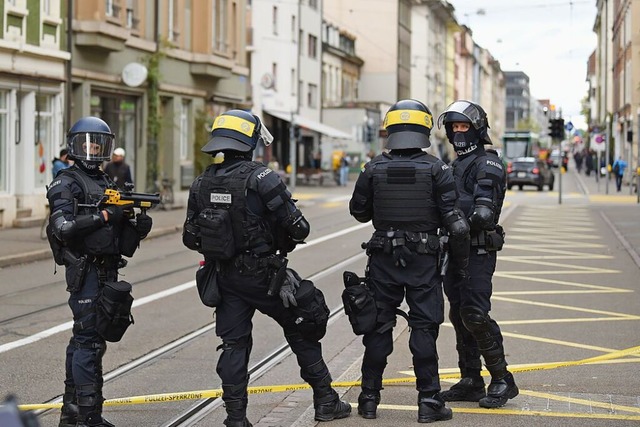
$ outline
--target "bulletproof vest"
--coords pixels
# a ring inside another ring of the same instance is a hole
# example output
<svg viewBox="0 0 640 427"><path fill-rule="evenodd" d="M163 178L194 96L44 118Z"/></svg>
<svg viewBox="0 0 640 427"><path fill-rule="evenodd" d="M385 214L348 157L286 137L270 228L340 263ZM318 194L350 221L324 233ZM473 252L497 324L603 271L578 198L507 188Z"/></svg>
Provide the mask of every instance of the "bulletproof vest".
<svg viewBox="0 0 640 427"><path fill-rule="evenodd" d="M371 162L373 190L374 194L373 203L373 226L378 230L429 231L437 229L440 225L440 215L435 200L432 170L433 164L431 157L425 153L418 153L411 157L399 157L389 153L385 153Z"/></svg>
<svg viewBox="0 0 640 427"><path fill-rule="evenodd" d="M59 172L58 177L69 176L82 188L84 196L84 200L77 200L78 205L87 205L85 206L78 206L76 215L91 215L95 214L100 210L96 206L101 200L107 188L115 188L115 184L104 173L100 172L95 176L96 180L74 167L63 170ZM107 225L82 236L82 240L77 242L70 242L69 246L73 249L77 249L82 253L96 255L114 255L119 254L119 238L120 230L108 223Z"/></svg>
<svg viewBox="0 0 640 427"><path fill-rule="evenodd" d="M459 194L458 205L467 218L471 215L475 204L474 196L476 184L476 180L482 173L481 169L484 167L488 158L497 162L502 163L499 157L493 151L482 151L464 157L460 157L453 162L454 177ZM504 199L505 191L504 182L494 191L498 193L493 199L495 206L495 222L498 222L499 217Z"/></svg>
<svg viewBox="0 0 640 427"><path fill-rule="evenodd" d="M477 160L481 156L473 155L469 155L462 158L458 157L452 164L457 189L459 193L458 206L464 213L467 218L471 215L474 204L474 197L475 183L471 173Z"/></svg>
<svg viewBox="0 0 640 427"><path fill-rule="evenodd" d="M247 206L247 195L248 181L254 171L262 165L252 162L242 162L231 166L222 175L214 175L221 165L211 165L205 172L201 181L198 196L198 207L201 213L210 212L212 217L225 217L230 223L231 227L221 227L221 233L230 233L226 236L220 236L216 241L225 242L232 253L221 254L220 248L206 247L209 241L215 242L216 240L202 239L202 252L213 254L212 258L227 259L238 254L260 248L260 252L265 252L265 243L269 251L274 250L271 246L272 238L267 220L250 212Z"/></svg>

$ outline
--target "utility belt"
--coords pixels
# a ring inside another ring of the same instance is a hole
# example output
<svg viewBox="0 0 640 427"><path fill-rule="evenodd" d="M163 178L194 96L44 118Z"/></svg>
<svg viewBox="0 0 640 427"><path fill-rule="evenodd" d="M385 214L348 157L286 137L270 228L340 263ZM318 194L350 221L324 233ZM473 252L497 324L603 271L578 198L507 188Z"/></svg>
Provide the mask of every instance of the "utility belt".
<svg viewBox="0 0 640 427"><path fill-rule="evenodd" d="M367 254L372 251L381 250L386 253L392 253L395 248L403 246L413 252L420 254L438 254L440 247L439 237L435 231L425 232L401 231L375 231L370 241L362 244L362 248L367 250Z"/></svg>
<svg viewBox="0 0 640 427"><path fill-rule="evenodd" d="M481 255L488 252L499 251L504 247L505 235L503 228L499 225L497 225L495 230L490 230L472 231L470 237L471 247L477 249L477 253Z"/></svg>
<svg viewBox="0 0 640 427"><path fill-rule="evenodd" d="M280 269L284 264L284 258L274 254L266 256L260 257L250 253L245 253L235 256L229 263L222 262L222 266L233 267L241 274L250 274L267 268Z"/></svg>

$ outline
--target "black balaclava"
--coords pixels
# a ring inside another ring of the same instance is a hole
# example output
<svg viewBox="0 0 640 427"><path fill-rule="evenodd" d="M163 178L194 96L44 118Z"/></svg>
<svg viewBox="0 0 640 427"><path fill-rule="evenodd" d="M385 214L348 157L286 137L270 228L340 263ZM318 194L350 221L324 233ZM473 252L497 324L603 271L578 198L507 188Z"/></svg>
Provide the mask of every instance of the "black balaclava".
<svg viewBox="0 0 640 427"><path fill-rule="evenodd" d="M453 146L456 153L459 157L462 157L479 150L483 150L483 145L481 141L479 132L470 124L470 128L465 132L453 132L452 123L446 123L445 128L448 139Z"/></svg>
<svg viewBox="0 0 640 427"><path fill-rule="evenodd" d="M75 162L81 170L83 170L85 173L93 175L98 173L99 169L99 166L101 162L97 162L82 160L76 160Z"/></svg>

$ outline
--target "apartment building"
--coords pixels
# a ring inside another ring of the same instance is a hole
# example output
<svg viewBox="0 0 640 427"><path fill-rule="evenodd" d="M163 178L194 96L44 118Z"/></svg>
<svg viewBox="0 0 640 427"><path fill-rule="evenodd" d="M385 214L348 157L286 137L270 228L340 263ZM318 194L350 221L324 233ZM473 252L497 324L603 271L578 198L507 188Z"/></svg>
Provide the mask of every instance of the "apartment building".
<svg viewBox="0 0 640 427"><path fill-rule="evenodd" d="M597 36L597 47L589 61L589 71L587 78L590 84L590 128L592 135L604 133L607 143L605 152L609 165L620 156L631 166L627 170L625 180L629 180L640 162L638 147L640 140L640 33L634 30L640 25L640 3L629 0L598 0L596 3L597 13L593 29Z"/></svg>
<svg viewBox="0 0 640 427"><path fill-rule="evenodd" d="M46 203L46 185L52 181L51 162L64 144L63 126L65 111L65 97L66 65L71 55L67 51L65 22L66 2L58 0L28 1L24 0L0 1L0 227L31 224L26 218L45 215Z"/></svg>
<svg viewBox="0 0 640 427"><path fill-rule="evenodd" d="M157 180L164 178L172 179L176 188L188 188L195 175L194 161L201 145L207 141L202 129L223 111L233 108L247 108L250 88L248 81L249 71L246 50L246 0L221 0L205 1L183 0L159 0L152 2L141 0L75 0L74 7L72 61L72 120L88 114L100 116L107 121L116 135L118 145L125 148L128 162L132 167L137 190L155 189Z"/></svg>

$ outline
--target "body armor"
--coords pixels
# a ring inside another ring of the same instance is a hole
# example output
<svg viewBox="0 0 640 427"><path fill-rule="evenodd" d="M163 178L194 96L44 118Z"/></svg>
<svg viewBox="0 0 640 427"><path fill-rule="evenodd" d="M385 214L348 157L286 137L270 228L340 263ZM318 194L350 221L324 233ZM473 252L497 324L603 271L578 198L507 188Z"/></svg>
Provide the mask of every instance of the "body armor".
<svg viewBox="0 0 640 427"><path fill-rule="evenodd" d="M274 251L269 224L265 219L251 213L247 207L247 182L255 170L262 166L257 163L251 162L243 162L233 166L221 175L214 175L218 165L211 165L205 173L200 184L198 196L198 205L200 212L197 221L202 233L202 253L214 259L228 259L243 252L250 252L260 256ZM226 234L217 237L220 241L231 242L233 247L223 254L220 249L219 244L206 237L211 227L219 228L214 232ZM230 228L222 224L214 225L209 218L219 218L215 221L230 224Z"/></svg>
<svg viewBox="0 0 640 427"><path fill-rule="evenodd" d="M378 230L430 231L435 230L440 226L440 215L432 196L434 189L432 169L434 165L435 158L425 153L419 153L411 157L395 157L391 154L384 154L375 158L371 163L374 189L376 196L373 203L373 225Z"/></svg>

